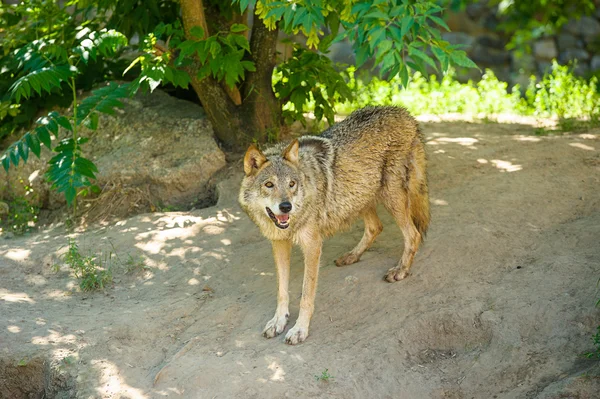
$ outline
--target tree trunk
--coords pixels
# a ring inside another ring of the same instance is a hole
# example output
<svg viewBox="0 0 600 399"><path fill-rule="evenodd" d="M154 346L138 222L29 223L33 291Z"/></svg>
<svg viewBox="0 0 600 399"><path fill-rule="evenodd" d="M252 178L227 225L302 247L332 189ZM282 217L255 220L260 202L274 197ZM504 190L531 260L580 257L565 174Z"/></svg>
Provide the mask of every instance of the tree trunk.
<svg viewBox="0 0 600 399"><path fill-rule="evenodd" d="M274 95L271 84L272 72L276 62L276 56L277 30L269 31L260 19L255 14L250 45L253 59L257 71L248 73L242 87L242 105L236 104L219 82L209 76L201 80L195 76L199 65L193 65L188 69L191 79L191 84L197 94L206 113L213 126L215 135L226 148L234 150L241 150L249 143L255 141L263 143L270 139L274 140L278 138L282 122L281 107ZM186 37L193 38L188 31L194 26L201 26L208 35L208 30L202 0L181 0L182 15Z"/></svg>

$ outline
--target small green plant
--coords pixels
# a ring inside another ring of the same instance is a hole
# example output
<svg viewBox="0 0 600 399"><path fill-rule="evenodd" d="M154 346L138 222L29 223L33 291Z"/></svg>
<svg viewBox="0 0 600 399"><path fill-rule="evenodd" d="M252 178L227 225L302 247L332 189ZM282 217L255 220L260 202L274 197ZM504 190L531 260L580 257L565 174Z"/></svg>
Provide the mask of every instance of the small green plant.
<svg viewBox="0 0 600 399"><path fill-rule="evenodd" d="M141 255L138 258L134 257L130 254L128 254L128 258L125 262L125 274L135 274L139 273L148 269L144 259Z"/></svg>
<svg viewBox="0 0 600 399"><path fill-rule="evenodd" d="M335 377L330 374L329 375L328 369L326 369L320 374L322 375L315 375L315 378L318 383L318 381L329 382L331 379L332 381Z"/></svg>
<svg viewBox="0 0 600 399"><path fill-rule="evenodd" d="M112 282L112 273L109 267L103 267L107 262L106 258L103 262L102 257L94 256L83 256L76 241L70 238L68 244L68 250L64 258L65 262L73 272L76 278L80 280L79 285L82 291L90 291L103 289ZM109 262L113 254L112 253L107 257Z"/></svg>
<svg viewBox="0 0 600 399"><path fill-rule="evenodd" d="M23 235L30 231L35 225L38 219L39 208L30 204L26 197L17 197L8 202L8 211L4 216L0 216L0 222L3 230L11 232L16 235Z"/></svg>
<svg viewBox="0 0 600 399"><path fill-rule="evenodd" d="M592 340L595 347L595 350L590 352L585 353L584 356L590 359L596 359L600 360L600 324L597 328L597 332L592 336Z"/></svg>

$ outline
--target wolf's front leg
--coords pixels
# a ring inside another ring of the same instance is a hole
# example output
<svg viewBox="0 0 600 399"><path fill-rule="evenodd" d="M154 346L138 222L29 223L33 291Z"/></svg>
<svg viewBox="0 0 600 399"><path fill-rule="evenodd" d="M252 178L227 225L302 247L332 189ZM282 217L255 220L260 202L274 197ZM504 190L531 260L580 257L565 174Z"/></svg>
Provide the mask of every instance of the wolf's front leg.
<svg viewBox="0 0 600 399"><path fill-rule="evenodd" d="M318 232L311 232L311 234L307 234L303 236L300 242L304 255L304 261L305 265L303 287L298 320L293 328L289 330L286 336L286 343L293 345L304 341L308 336L310 320L313 314L317 285L320 260L322 245L322 238Z"/></svg>
<svg viewBox="0 0 600 399"><path fill-rule="evenodd" d="M291 253L292 245L291 241L272 241L272 246L277 272L278 284L277 308L274 316L267 324L262 334L268 338L272 338L283 332L288 321L289 315L289 298L288 289Z"/></svg>

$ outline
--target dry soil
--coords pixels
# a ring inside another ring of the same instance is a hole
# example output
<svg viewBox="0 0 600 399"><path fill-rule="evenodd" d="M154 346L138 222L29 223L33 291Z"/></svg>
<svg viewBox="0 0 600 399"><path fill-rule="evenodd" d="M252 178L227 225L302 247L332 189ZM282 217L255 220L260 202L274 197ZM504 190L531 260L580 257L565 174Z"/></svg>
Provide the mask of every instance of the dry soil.
<svg viewBox="0 0 600 399"><path fill-rule="evenodd" d="M390 216L381 210L384 232L357 265L335 268L334 259L356 244L362 234L362 222L325 242L315 313L307 342L297 346L285 345L283 335L267 341L260 333L275 310L276 277L269 244L235 203L241 174L237 171L219 185L217 206L187 213L144 214L104 226L93 226L75 236L84 252L100 253L105 265L111 265L115 284L103 292L85 293L77 291L77 281L63 264L57 273L68 237L64 227L54 226L26 237L4 240L0 244L0 397L155 398L566 398L600 398L600 362L584 359L580 354L593 349L591 337L600 323L600 310L594 308L600 275L600 137L597 131L565 135L535 136L531 127L521 124L425 123L433 223L408 280L392 284L383 281L384 272L396 263L402 251L401 233ZM302 276L302 255L295 249L290 282L292 324L297 316Z"/></svg>

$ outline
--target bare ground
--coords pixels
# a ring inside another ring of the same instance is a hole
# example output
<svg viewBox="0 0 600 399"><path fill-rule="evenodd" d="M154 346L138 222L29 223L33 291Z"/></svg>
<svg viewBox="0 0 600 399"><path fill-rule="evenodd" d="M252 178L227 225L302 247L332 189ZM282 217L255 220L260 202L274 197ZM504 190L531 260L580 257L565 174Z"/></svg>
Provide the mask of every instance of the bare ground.
<svg viewBox="0 0 600 399"><path fill-rule="evenodd" d="M411 278L393 285L383 281L384 272L398 261L403 246L400 231L383 210L384 232L359 263L345 268L334 267L334 259L357 243L363 233L361 223L325 242L316 310L307 342L293 347L285 344L282 336L268 340L259 335L275 309L276 280L270 246L236 204L239 173L220 184L218 206L193 212L139 215L109 226L97 226L76 236L84 250L111 253L115 287L93 294L77 292L77 283L65 267L53 272L67 241L65 230L58 226L21 239L4 240L0 247L0 397L203 398L581 398L600 398L600 363L583 359L579 354L592 349L591 335L600 321L600 311L594 308L600 269L600 138L597 131L560 136L536 137L529 126L514 124L424 123L429 152L432 225L426 242L416 259ZM295 250L291 278L291 323L297 316L302 276L302 255ZM316 379L326 369L333 379Z"/></svg>

